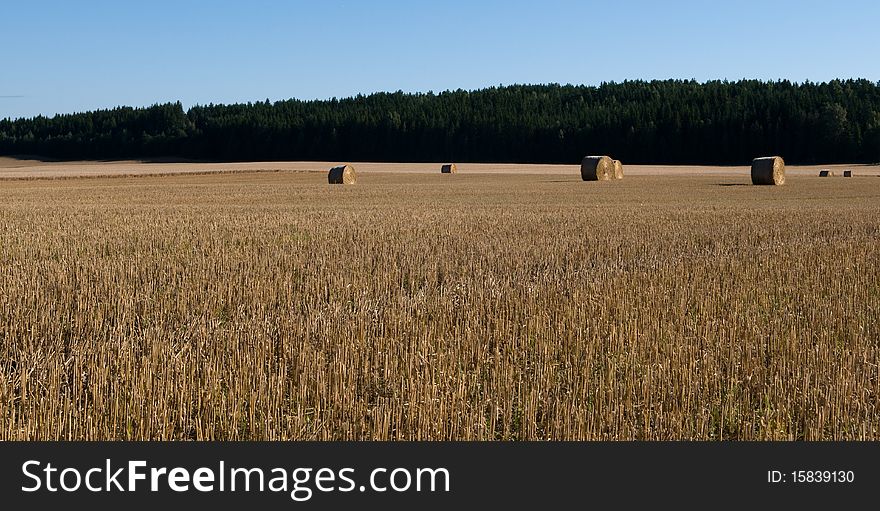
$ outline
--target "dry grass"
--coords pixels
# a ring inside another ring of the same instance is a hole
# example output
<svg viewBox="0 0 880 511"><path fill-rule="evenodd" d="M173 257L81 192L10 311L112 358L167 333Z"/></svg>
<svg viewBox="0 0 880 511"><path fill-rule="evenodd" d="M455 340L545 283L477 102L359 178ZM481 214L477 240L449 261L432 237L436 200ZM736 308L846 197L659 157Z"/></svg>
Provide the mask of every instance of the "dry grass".
<svg viewBox="0 0 880 511"><path fill-rule="evenodd" d="M328 169L347 162L299 162L293 161L271 162L187 162L183 163L170 161L155 162L121 161L96 162L92 161L72 162L43 161L0 157L0 181L16 179L28 180L40 178L63 179L86 177L146 177L183 174L191 175L254 172L314 172L326 175ZM471 174L526 174L568 176L578 173L581 165L469 163L457 163L455 172ZM750 176L750 166L698 166L634 165L626 164L626 176L671 175L687 176L702 175L729 176ZM382 173L416 173L435 174L440 163L411 163L351 162L359 174ZM786 174L816 176L820 168L849 169L857 168L859 176L880 176L880 166L841 164L835 165L786 166Z"/></svg>
<svg viewBox="0 0 880 511"><path fill-rule="evenodd" d="M612 187L582 183L577 172L564 176L462 174L451 182L431 167L433 175L370 174L353 187L329 187L325 174L273 173L74 180L0 182L0 439L880 439L880 179L830 180L792 175L784 187L752 187L747 178L629 176Z"/></svg>

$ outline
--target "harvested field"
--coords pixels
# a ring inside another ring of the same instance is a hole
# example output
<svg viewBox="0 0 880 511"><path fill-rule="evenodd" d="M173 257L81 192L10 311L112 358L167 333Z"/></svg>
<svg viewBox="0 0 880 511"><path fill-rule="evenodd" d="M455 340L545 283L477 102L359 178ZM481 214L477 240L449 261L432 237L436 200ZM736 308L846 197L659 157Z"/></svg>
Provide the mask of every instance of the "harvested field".
<svg viewBox="0 0 880 511"><path fill-rule="evenodd" d="M576 165L520 167L460 164L455 181L437 173L438 164L355 164L360 175L355 187L328 186L326 162L302 164L89 164L49 163L1 171L0 190L0 439L741 439L880 439L880 179L818 180L818 167L787 167L785 187L751 187L748 167L662 169L627 165L627 178L608 187L582 182ZM77 179L32 179L51 167L61 177L165 168L238 172L233 174ZM878 175L876 168L847 166L862 175Z"/></svg>
<svg viewBox="0 0 880 511"><path fill-rule="evenodd" d="M323 162L250 162L228 163L167 161L163 162L117 161L99 162L66 162L29 160L0 157L0 179L11 179L150 176L172 174L196 174L259 172L303 172L326 173L329 168L346 163L352 163L359 173L436 173L440 163ZM458 163L456 167L456 173L485 174L514 174L571 175L580 173L580 165ZM659 165L632 165L626 164L626 175L644 176L655 175L708 175L749 176L751 166L681 166ZM858 176L880 176L880 165L818 165L804 166L786 165L786 175L817 175L820 169L858 169Z"/></svg>

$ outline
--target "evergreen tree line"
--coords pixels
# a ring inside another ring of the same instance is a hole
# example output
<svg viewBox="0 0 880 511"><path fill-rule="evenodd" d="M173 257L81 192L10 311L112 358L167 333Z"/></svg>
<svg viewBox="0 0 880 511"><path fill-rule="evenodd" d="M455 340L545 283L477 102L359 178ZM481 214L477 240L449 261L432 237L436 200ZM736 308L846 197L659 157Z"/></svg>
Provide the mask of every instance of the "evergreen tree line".
<svg viewBox="0 0 880 511"><path fill-rule="evenodd" d="M140 108L125 107L81 113L0 121L0 155L28 154L67 159L98 159L176 157L227 161L270 160L519 162L574 163L587 154L609 154L628 163L703 164L745 164L756 156L780 154L790 163L880 162L880 84L864 80L833 81L825 83L694 81L669 80L608 83L600 86L520 85L438 93L380 93L343 99L309 101L291 100L242 104L195 106L186 111L179 102Z"/></svg>

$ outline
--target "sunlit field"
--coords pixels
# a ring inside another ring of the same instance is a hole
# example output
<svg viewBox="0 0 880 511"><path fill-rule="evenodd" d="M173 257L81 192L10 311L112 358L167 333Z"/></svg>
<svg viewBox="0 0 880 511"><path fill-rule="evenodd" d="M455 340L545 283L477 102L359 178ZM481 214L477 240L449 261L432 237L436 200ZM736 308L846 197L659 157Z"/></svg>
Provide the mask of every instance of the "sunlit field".
<svg viewBox="0 0 880 511"><path fill-rule="evenodd" d="M620 181L587 183L574 173L466 173L442 175L435 173L364 173L354 186L328 186L325 174L290 171L51 180L35 179L0 180L0 439L202 439L659 440L880 439L880 179L872 175L830 179L794 173L782 187L750 187L748 175L635 173Z"/></svg>

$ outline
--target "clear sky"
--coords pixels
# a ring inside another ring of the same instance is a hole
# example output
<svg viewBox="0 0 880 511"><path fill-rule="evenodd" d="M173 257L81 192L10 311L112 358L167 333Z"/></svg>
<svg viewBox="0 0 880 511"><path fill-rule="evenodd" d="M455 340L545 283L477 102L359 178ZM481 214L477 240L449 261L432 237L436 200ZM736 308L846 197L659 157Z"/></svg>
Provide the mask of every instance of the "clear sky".
<svg viewBox="0 0 880 511"><path fill-rule="evenodd" d="M698 80L754 78L822 81L855 77L880 81L880 2L875 0L655 1L474 0L274 1L50 1L0 0L0 118L71 112L126 105L137 106L180 100L186 107L196 104L341 97L378 91L431 91L519 83L560 83L591 84L628 79L694 78Z"/></svg>

